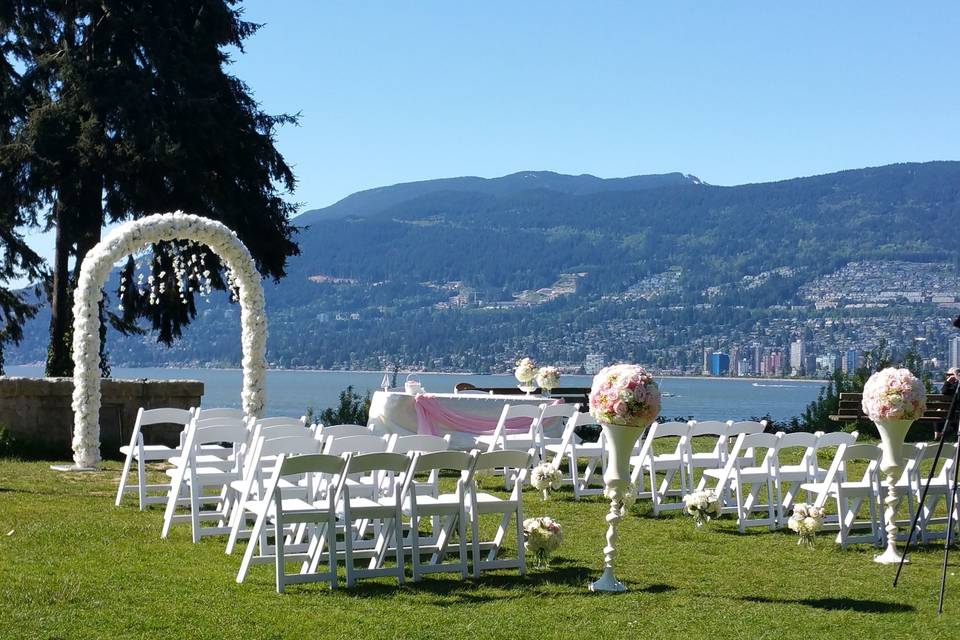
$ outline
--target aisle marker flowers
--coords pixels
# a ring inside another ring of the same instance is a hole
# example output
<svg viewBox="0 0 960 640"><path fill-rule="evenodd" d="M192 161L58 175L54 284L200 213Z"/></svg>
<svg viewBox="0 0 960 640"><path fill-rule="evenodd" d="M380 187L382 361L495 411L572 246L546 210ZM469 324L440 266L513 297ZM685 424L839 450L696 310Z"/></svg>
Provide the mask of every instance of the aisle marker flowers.
<svg viewBox="0 0 960 640"><path fill-rule="evenodd" d="M804 503L798 503L794 505L793 513L788 521L788 528L798 534L798 545L803 545L809 547L813 546L816 532L822 528L823 523L824 509Z"/></svg>
<svg viewBox="0 0 960 640"><path fill-rule="evenodd" d="M550 489L560 489L563 474L551 464L547 463L542 463L533 468L531 475L531 485L536 489L542 492L542 499L547 500Z"/></svg>
<svg viewBox="0 0 960 640"><path fill-rule="evenodd" d="M549 554L555 551L561 546L563 539L563 533L561 525L550 517L545 516L527 519L523 521L523 530L525 538L525 549L536 557L536 566L542 568L547 567Z"/></svg>
<svg viewBox="0 0 960 640"><path fill-rule="evenodd" d="M595 376L589 400L590 414L602 423L643 428L648 427L659 414L661 404L660 391L653 377L642 367L636 365L625 364L611 366L603 369Z"/></svg>
<svg viewBox="0 0 960 640"><path fill-rule="evenodd" d="M544 366L539 369L536 376L536 381L538 386L547 391L550 391L559 386L560 373L558 368L554 366Z"/></svg>
<svg viewBox="0 0 960 640"><path fill-rule="evenodd" d="M686 511L694 517L695 527L700 528L711 519L720 515L721 506L719 498L713 490L707 489L693 492L684 496L683 501Z"/></svg>
<svg viewBox="0 0 960 640"><path fill-rule="evenodd" d="M536 365L532 359L528 357L524 357L516 362L515 376L518 381L525 384L534 380L537 375L537 369Z"/></svg>

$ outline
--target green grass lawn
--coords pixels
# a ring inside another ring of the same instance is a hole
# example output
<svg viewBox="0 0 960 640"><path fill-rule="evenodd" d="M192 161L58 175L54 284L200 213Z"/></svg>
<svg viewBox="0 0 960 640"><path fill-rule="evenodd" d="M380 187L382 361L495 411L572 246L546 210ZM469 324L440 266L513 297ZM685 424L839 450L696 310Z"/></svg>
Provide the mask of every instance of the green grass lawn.
<svg viewBox="0 0 960 640"><path fill-rule="evenodd" d="M531 569L526 578L509 571L487 573L479 580L461 580L457 574L441 575L399 587L390 579L362 581L356 588L331 591L323 585L292 586L284 596L274 592L272 565L256 565L243 585L234 582L241 555L225 556L223 539L209 538L192 545L188 525L176 525L169 540L160 540L161 508L140 513L131 494L121 509L113 506L120 464L106 462L103 472L66 474L50 471L47 463L0 459L0 635L4 638L466 638L594 637L657 638L960 638L960 583L956 562L950 561L946 614L934 615L942 548L919 549L896 590L890 585L895 568L873 564L874 549L866 546L840 550L829 533L820 533L816 549L798 548L794 534L757 529L741 535L729 515L696 531L690 518L676 513L652 518L648 502L638 502L620 528L617 574L630 590L622 595L590 594L585 587L601 573L607 505L599 496L575 503L569 490L557 491L546 503L530 488L525 494L525 516L551 515L564 526L565 542L547 570Z"/></svg>

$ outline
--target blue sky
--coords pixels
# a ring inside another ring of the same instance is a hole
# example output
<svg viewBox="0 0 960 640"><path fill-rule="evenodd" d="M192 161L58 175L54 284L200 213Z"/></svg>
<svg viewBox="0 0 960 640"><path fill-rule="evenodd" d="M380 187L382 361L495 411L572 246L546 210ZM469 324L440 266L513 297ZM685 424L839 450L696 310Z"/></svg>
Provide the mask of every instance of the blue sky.
<svg viewBox="0 0 960 640"><path fill-rule="evenodd" d="M293 198L307 209L325 206L358 190L406 181L461 175L496 176L531 168L611 177L679 170L722 185L773 180L896 162L960 158L960 84L956 81L960 56L960 5L954 2L735 3L731 2L327 2L258 0L244 3L247 20L265 23L230 69L246 81L267 112L301 113L301 125L280 130L277 145L295 169L300 184ZM34 237L46 255L52 240Z"/></svg>

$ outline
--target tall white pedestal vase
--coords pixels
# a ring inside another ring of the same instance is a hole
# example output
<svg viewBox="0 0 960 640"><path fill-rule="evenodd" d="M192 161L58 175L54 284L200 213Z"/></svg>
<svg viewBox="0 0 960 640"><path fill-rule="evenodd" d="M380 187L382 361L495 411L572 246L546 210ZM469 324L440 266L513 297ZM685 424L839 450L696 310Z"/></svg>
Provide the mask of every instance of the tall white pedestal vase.
<svg viewBox="0 0 960 640"><path fill-rule="evenodd" d="M896 508L899 502L896 483L904 467L903 448L906 434L913 422L924 414L926 406L926 393L923 383L907 369L897 369L891 367L873 374L864 387L862 406L863 411L877 426L881 439L882 455L880 467L885 476L885 482L887 489L885 519L885 529L887 536L887 546L885 551L874 558L875 562L883 564L894 564L902 561L896 547Z"/></svg>
<svg viewBox="0 0 960 640"><path fill-rule="evenodd" d="M657 417L660 409L660 392L652 376L641 367L634 365L615 365L601 370L594 378L590 396L590 412L602 426L607 457L604 473L605 496L610 499L610 508L605 518L607 523L606 544L603 548L604 568L600 578L589 585L590 591L615 593L627 591L625 585L615 577L614 564L617 553L618 524L636 497L629 481L630 470L629 463L634 446L646 427Z"/></svg>
<svg viewBox="0 0 960 640"><path fill-rule="evenodd" d="M641 428L602 423L602 428L604 433L607 456L607 465L603 476L605 488L604 495L610 499L610 509L605 519L608 525L606 536L606 545L603 549L604 555L604 569L601 577L590 585L590 591L624 592L626 588L614 575L614 561L616 556L617 526L631 503L634 496L630 495L631 488L629 480L630 469L629 464L630 457L636 443L643 430Z"/></svg>
<svg viewBox="0 0 960 640"><path fill-rule="evenodd" d="M906 434L914 420L880 419L874 419L881 438L882 457L880 463L880 469L885 475L885 482L888 494L884 500L885 508L885 528L887 539L886 550L881 554L874 557L875 562L883 564L896 564L901 562L902 558L896 547L896 541L898 529L896 522L896 511L900 498L897 494L896 484L904 468L904 461L903 450Z"/></svg>

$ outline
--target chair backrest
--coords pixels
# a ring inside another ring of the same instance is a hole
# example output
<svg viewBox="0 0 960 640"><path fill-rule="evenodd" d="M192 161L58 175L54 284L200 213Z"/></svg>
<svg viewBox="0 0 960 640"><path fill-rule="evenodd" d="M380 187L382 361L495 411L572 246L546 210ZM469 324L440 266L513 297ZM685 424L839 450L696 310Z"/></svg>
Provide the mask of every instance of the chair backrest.
<svg viewBox="0 0 960 640"><path fill-rule="evenodd" d="M305 433L300 435L282 437L271 439L265 439L262 435L260 441L261 443L258 452L260 459L270 456L278 456L283 454L290 455L320 454L321 444L311 437L309 433Z"/></svg>
<svg viewBox="0 0 960 640"><path fill-rule="evenodd" d="M305 425L299 423L295 425L294 424L262 425L257 425L259 428L258 435L265 437L267 439L272 439L291 436L307 436L313 439L313 435Z"/></svg>
<svg viewBox="0 0 960 640"><path fill-rule="evenodd" d="M938 463L939 472L935 471L934 475L937 477L944 477L952 468L954 455L956 451L956 445L952 444L944 443L941 450ZM920 465L927 461L932 461L937 455L937 446L926 445L917 456L914 471L916 477L918 478L921 471Z"/></svg>
<svg viewBox="0 0 960 640"><path fill-rule="evenodd" d="M243 420L247 419L242 409L226 408L210 408L206 409L200 408L195 409L195 415L197 419L201 420L213 418L237 418Z"/></svg>
<svg viewBox="0 0 960 640"><path fill-rule="evenodd" d="M479 453L474 470L486 470L499 468L528 470L532 459L532 455L530 451L511 450L500 450L496 451Z"/></svg>
<svg viewBox="0 0 960 640"><path fill-rule="evenodd" d="M832 447L837 447L841 444L852 445L856 442L858 436L858 432L850 432L836 431L827 433L819 432L819 438L817 442L817 448Z"/></svg>
<svg viewBox="0 0 960 640"><path fill-rule="evenodd" d="M315 454L296 455L281 454L278 461L279 476L299 475L309 473L342 474L346 467L349 457L345 457L314 453Z"/></svg>
<svg viewBox="0 0 960 640"><path fill-rule="evenodd" d="M691 426L690 422L670 421L662 423L653 423L650 427L648 438L673 437L680 437L685 438L689 436L691 430Z"/></svg>
<svg viewBox="0 0 960 640"><path fill-rule="evenodd" d="M389 444L387 440L379 436L370 434L366 435L354 435L339 437L332 437L324 439L324 453L331 455L340 455L344 453L365 454L386 452Z"/></svg>
<svg viewBox="0 0 960 640"><path fill-rule="evenodd" d="M411 465L410 476L435 470L444 470L465 471L473 468L477 457L476 453L469 453L461 451L437 451L439 452L415 453Z"/></svg>
<svg viewBox="0 0 960 640"><path fill-rule="evenodd" d="M346 467L346 475L361 474L379 471L394 473L403 473L409 470L412 459L408 456L402 454L381 452L383 453L365 453L351 456L350 460Z"/></svg>
<svg viewBox="0 0 960 640"><path fill-rule="evenodd" d="M765 419L760 421L727 421L728 429L727 434L729 438L733 438L741 434L751 434L764 432L768 424Z"/></svg>
<svg viewBox="0 0 960 640"><path fill-rule="evenodd" d="M365 435L370 435L372 432L366 426L353 424L339 424L335 425L320 427L319 432L324 439L334 437Z"/></svg>
<svg viewBox="0 0 960 640"><path fill-rule="evenodd" d="M811 450L817 446L819 438L816 434L808 432L792 432L790 433L783 433L773 434L780 437L779 450L802 447Z"/></svg>
<svg viewBox="0 0 960 640"><path fill-rule="evenodd" d="M450 447L450 435L447 434L442 437L433 435L417 434L413 435L395 437L390 444L388 451L395 453L406 454L412 452L420 452L425 453L447 451Z"/></svg>
<svg viewBox="0 0 960 640"><path fill-rule="evenodd" d="M775 465L776 461L777 450L780 443L780 438L777 434L757 433L741 433L737 438L730 460L739 468L746 466L753 466L759 464L760 466ZM758 461L756 451L763 450L764 452Z"/></svg>
<svg viewBox="0 0 960 640"><path fill-rule="evenodd" d="M184 426L188 424L193 418L193 414L192 410L179 409L175 408L166 408L146 409L140 408L138 412L136 423L138 427L161 424L174 424Z"/></svg>
<svg viewBox="0 0 960 640"><path fill-rule="evenodd" d="M713 436L724 436L728 435L729 426L728 423L720 421L694 421L691 426L690 437Z"/></svg>
<svg viewBox="0 0 960 640"><path fill-rule="evenodd" d="M261 418L256 420L256 424L264 428L268 427L283 426L297 426L304 428L305 424L302 418L291 417L287 416L279 416L277 417Z"/></svg>
<svg viewBox="0 0 960 640"><path fill-rule="evenodd" d="M843 453L838 450L838 455L844 462L853 460L862 461L871 461L878 462L882 456L882 451L878 446L871 444L853 444L845 446Z"/></svg>

